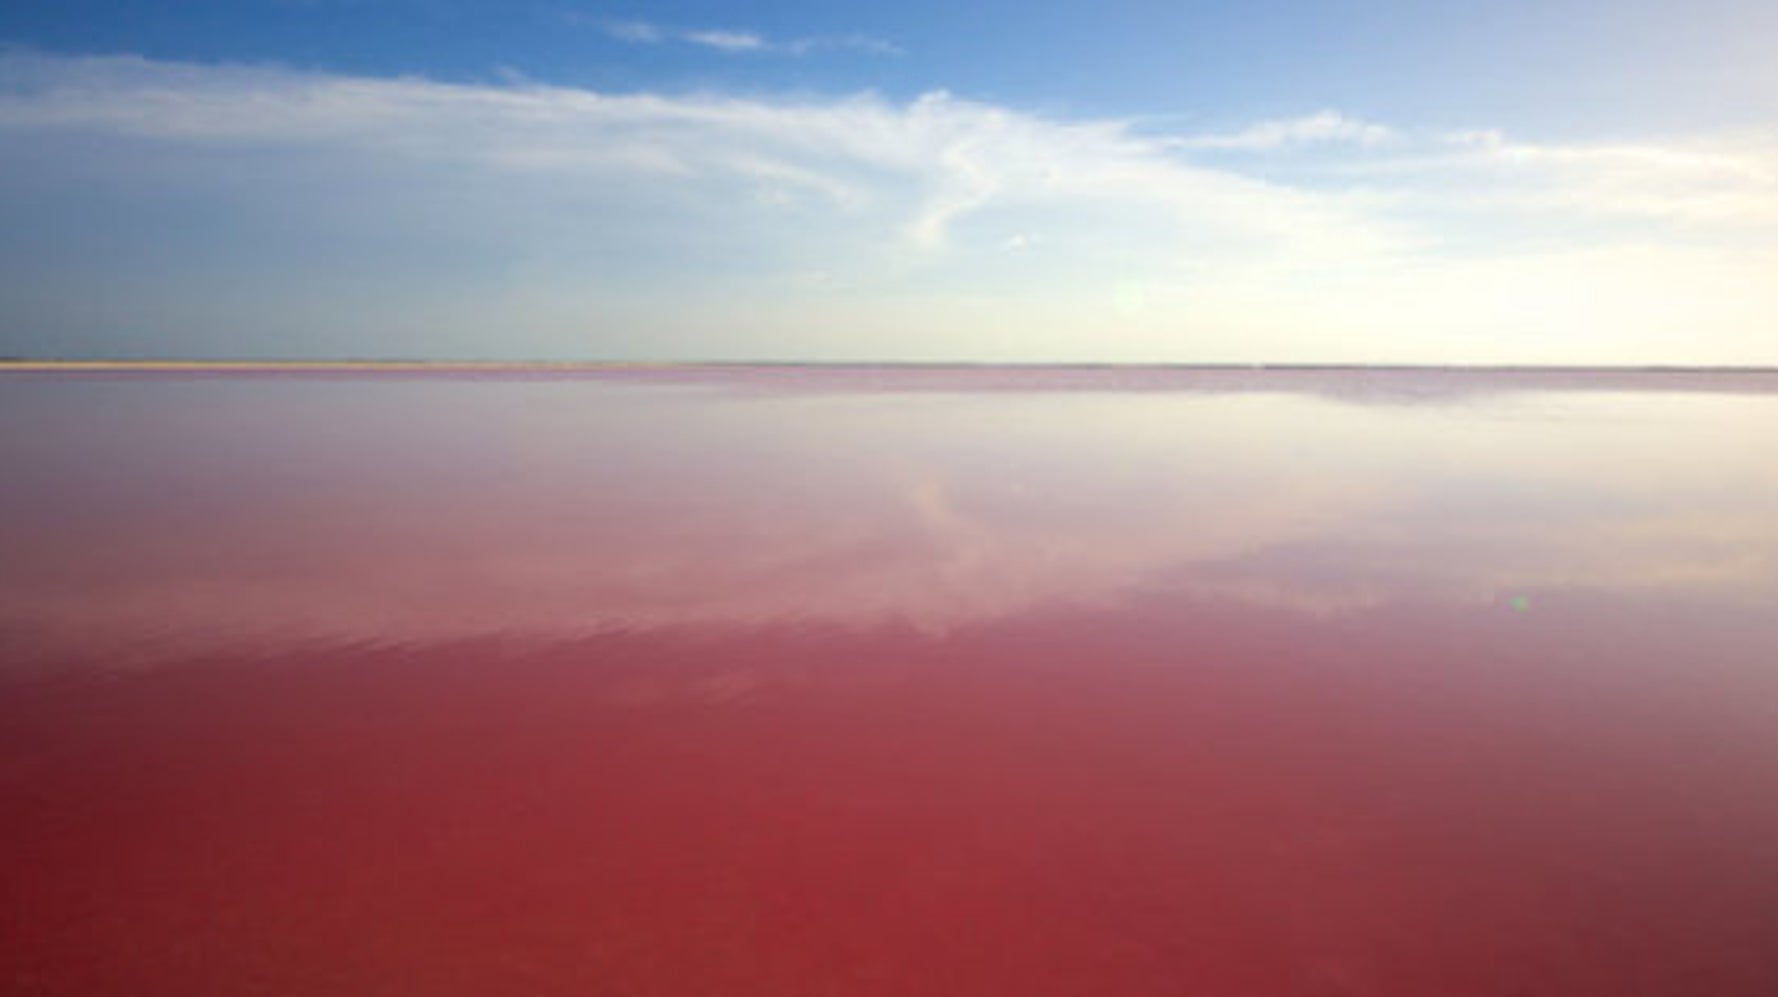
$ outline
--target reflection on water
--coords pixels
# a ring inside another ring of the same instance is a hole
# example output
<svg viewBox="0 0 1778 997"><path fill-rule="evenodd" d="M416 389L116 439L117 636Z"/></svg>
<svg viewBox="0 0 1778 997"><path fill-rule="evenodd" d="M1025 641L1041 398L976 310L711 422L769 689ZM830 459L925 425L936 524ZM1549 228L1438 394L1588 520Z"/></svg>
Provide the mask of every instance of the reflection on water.
<svg viewBox="0 0 1778 997"><path fill-rule="evenodd" d="M1548 375L1117 374L1051 374L784 370L528 377L7 376L0 390L0 786L11 801L0 845L30 859L0 890L0 977L20 993L1430 994L1766 994L1778 991L1778 617L1778 387L1758 377L1552 381Z"/></svg>
<svg viewBox="0 0 1778 997"><path fill-rule="evenodd" d="M1778 582L1778 463L1761 457L1778 434L1778 405L1770 394L1506 393L1436 407L1347 404L1307 395L1192 392L754 392L636 384L503 380L36 380L9 385L4 544L11 570L0 586L0 629L52 652L103 646L106 654L271 640L410 642L497 634L554 637L687 624L903 624L931 633L1062 605L1112 605L1139 595L1225 597L1324 615L1422 600L1484 608L1538 592L1592 592L1768 602Z"/></svg>

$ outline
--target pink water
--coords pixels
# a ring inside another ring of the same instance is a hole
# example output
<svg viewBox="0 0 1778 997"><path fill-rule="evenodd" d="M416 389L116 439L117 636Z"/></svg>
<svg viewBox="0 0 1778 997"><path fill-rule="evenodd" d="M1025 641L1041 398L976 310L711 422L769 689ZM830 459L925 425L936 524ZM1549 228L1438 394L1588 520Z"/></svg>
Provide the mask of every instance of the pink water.
<svg viewBox="0 0 1778 997"><path fill-rule="evenodd" d="M5 375L0 391L0 991L10 994L1225 995L1729 996L1778 994L1778 385L1756 378L1599 383L1398 374L1349 381L1152 374L1138 387L1080 373L1026 383L999 373L727 372L557 377Z"/></svg>

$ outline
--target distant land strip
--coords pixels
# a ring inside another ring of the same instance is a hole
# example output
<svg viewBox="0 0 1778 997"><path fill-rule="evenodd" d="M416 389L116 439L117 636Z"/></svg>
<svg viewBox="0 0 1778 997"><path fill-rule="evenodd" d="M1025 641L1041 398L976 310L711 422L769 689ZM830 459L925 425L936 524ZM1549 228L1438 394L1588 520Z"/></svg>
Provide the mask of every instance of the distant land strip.
<svg viewBox="0 0 1778 997"><path fill-rule="evenodd" d="M703 385L725 390L780 392L909 393L1087 392L1140 393L1298 393L1370 403L1421 403L1492 394L1534 392L1673 392L1730 395L1778 395L1778 367L1330 364L1226 364L857 362L426 361L404 360L203 361L0 361L0 378L100 378L423 379L550 380L616 383Z"/></svg>
<svg viewBox="0 0 1778 997"><path fill-rule="evenodd" d="M1374 372L1578 374L1778 374L1778 366L1713 365L1490 364L1255 362L1114 362L888 361L766 361L704 360L678 361L558 360L423 360L389 359L219 360L203 359L139 360L42 359L0 357L0 370L41 371L355 371L642 371L807 370L866 371L881 370L1081 372L1203 371L1210 372Z"/></svg>

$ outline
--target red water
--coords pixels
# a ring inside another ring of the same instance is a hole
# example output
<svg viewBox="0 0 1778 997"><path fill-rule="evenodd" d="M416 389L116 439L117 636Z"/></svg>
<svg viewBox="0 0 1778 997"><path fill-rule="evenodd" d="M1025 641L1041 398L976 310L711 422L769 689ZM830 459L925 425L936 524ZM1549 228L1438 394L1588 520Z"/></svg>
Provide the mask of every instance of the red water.
<svg viewBox="0 0 1778 997"><path fill-rule="evenodd" d="M605 381L37 377L2 384L0 574L0 992L23 994L685 994L1768 995L1778 990L1778 471L1761 458L1778 439L1778 393L1500 392L1441 402L1151 392L781 391Z"/></svg>

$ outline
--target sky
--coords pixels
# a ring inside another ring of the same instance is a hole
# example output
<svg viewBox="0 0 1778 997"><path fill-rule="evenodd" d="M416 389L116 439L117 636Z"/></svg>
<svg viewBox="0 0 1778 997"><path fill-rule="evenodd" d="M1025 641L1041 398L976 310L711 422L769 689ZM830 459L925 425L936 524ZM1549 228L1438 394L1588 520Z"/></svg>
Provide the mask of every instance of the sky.
<svg viewBox="0 0 1778 997"><path fill-rule="evenodd" d="M1514 0L1472 5L1349 0L1255 3L618 3L446 0L26 1L0 5L0 355L47 358L766 360L796 361L1778 364L1778 5L1765 0Z"/></svg>

